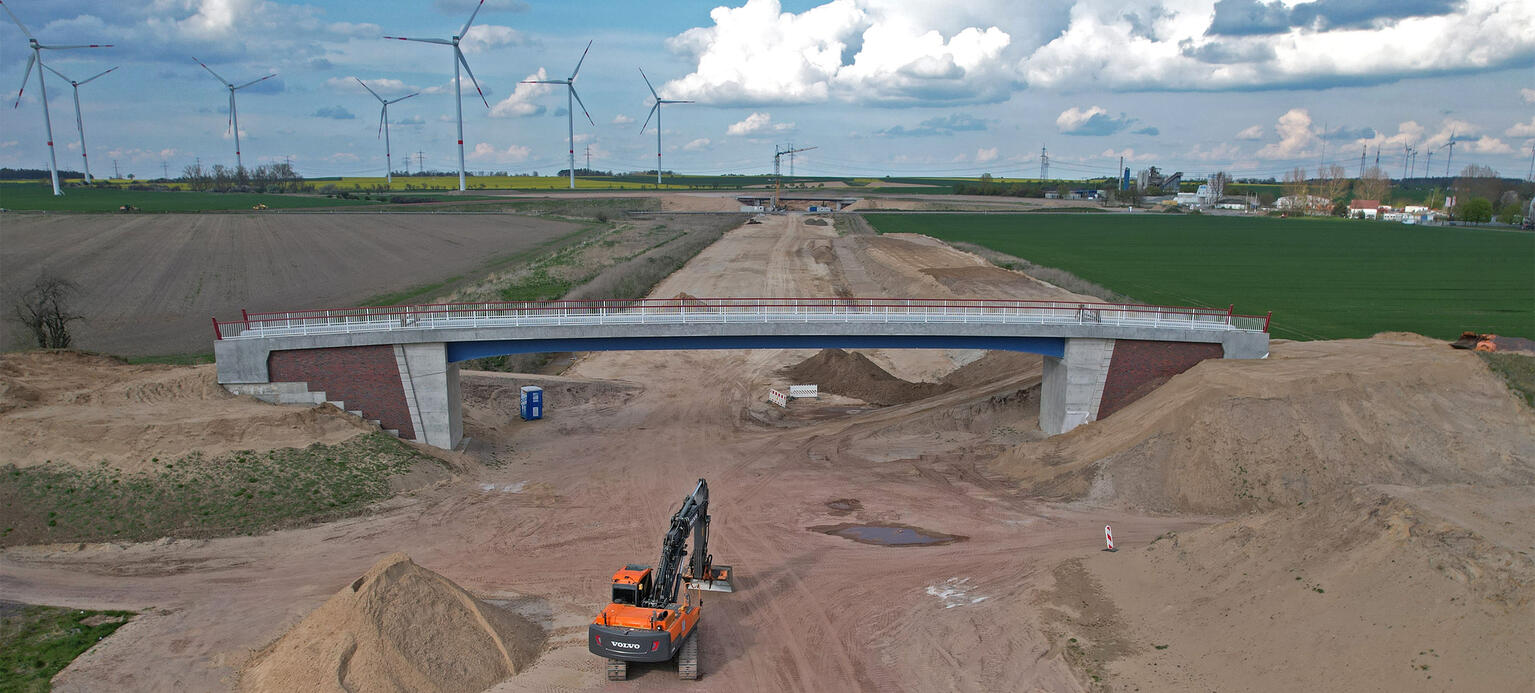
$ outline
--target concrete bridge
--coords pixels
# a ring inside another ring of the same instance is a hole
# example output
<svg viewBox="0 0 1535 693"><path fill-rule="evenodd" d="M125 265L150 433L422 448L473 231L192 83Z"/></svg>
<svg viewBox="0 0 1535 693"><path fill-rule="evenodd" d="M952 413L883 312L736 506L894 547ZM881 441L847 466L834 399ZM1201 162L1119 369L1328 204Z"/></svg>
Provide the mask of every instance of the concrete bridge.
<svg viewBox="0 0 1535 693"><path fill-rule="evenodd" d="M1262 358L1268 354L1268 318L1203 308L1041 301L893 299L689 299L528 302L418 305L243 314L239 321L214 321L218 381L231 391L286 403L332 401L408 438L443 448L456 447L462 436L458 362L482 357L535 352L626 350L829 348L965 348L1024 351L1045 356L1039 426L1053 435L1112 414L1155 384L1208 358Z"/></svg>

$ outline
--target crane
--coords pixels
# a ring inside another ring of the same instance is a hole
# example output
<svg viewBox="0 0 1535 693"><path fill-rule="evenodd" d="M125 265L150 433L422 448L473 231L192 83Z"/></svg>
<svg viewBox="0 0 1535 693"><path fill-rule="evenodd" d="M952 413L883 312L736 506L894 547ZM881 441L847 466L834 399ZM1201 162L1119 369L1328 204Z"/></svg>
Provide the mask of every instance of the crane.
<svg viewBox="0 0 1535 693"><path fill-rule="evenodd" d="M662 662L677 658L679 678L692 681L698 677L699 622L703 600L695 593L703 591L733 592L730 566L714 565L708 547L710 517L708 513L709 495L707 483L702 478L672 517L656 567L628 564L613 575L611 601L589 626L589 651L608 659L607 679L626 680L628 662ZM690 534L692 539L692 559L684 564ZM678 601L679 588L686 587Z"/></svg>
<svg viewBox="0 0 1535 693"><path fill-rule="evenodd" d="M775 186L773 200L772 210L775 211L782 209L780 201L780 193L782 185L781 168L781 159L783 156L812 150L818 147L812 146L813 147L794 148L783 150L778 150L775 146L774 165L774 170Z"/></svg>

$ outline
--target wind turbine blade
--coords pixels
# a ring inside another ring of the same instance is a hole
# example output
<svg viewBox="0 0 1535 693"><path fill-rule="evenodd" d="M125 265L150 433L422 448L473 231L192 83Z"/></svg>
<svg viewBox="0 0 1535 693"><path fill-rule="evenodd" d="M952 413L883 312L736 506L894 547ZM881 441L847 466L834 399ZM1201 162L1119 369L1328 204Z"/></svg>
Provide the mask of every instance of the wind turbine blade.
<svg viewBox="0 0 1535 693"><path fill-rule="evenodd" d="M381 97L364 83L361 79L354 76L354 80L358 82L366 90L382 103L385 100Z"/></svg>
<svg viewBox="0 0 1535 693"><path fill-rule="evenodd" d="M470 78L486 107L489 108L488 101L485 97L482 90L478 84L461 50L456 45L454 49L457 57L466 72Z"/></svg>
<svg viewBox="0 0 1535 693"><path fill-rule="evenodd" d="M386 102L386 104L392 104L400 102L407 99L412 98L420 94L418 92L394 99Z"/></svg>
<svg viewBox="0 0 1535 693"><path fill-rule="evenodd" d="M387 116L387 102L385 105L381 107L377 138L381 138L383 129L384 121Z"/></svg>
<svg viewBox="0 0 1535 693"><path fill-rule="evenodd" d="M564 85L570 83L566 81L536 80L523 80L518 83L545 84L559 84Z"/></svg>
<svg viewBox="0 0 1535 693"><path fill-rule="evenodd" d="M235 106L235 95L232 89L229 96L229 116L227 120L226 132L232 131L233 127L233 117Z"/></svg>
<svg viewBox="0 0 1535 693"><path fill-rule="evenodd" d="M98 78L118 69L119 67L115 66L107 70L97 74L83 81L79 82L79 85L83 85Z"/></svg>
<svg viewBox="0 0 1535 693"><path fill-rule="evenodd" d="M65 81L74 84L73 80L70 80L69 78L50 66L44 64L43 68L55 74Z"/></svg>
<svg viewBox="0 0 1535 693"><path fill-rule="evenodd" d="M479 2L466 23L458 34L460 39L466 35L478 13L483 6L485 0L480 0Z"/></svg>
<svg viewBox="0 0 1535 693"><path fill-rule="evenodd" d="M109 48L114 46L110 44L88 44L66 45L45 45L39 44L39 48L56 50L69 49L92 48Z"/></svg>
<svg viewBox="0 0 1535 693"><path fill-rule="evenodd" d="M642 125L641 134L645 131L648 126L649 121L655 114L660 107L660 102L658 101L652 108L650 112L647 116L646 121Z"/></svg>
<svg viewBox="0 0 1535 693"><path fill-rule="evenodd" d="M443 39L423 38L416 38L389 36L384 36L383 39L422 42L445 45L453 45L452 41Z"/></svg>
<svg viewBox="0 0 1535 693"><path fill-rule="evenodd" d="M252 81L233 87L236 90L245 88L266 80L276 76L276 72Z"/></svg>
<svg viewBox="0 0 1535 693"><path fill-rule="evenodd" d="M675 104L686 104L695 103L695 101L689 100L664 100L660 103Z"/></svg>
<svg viewBox="0 0 1535 693"><path fill-rule="evenodd" d="M592 40L589 40L588 44L569 79L571 82L575 79L589 51L592 44Z"/></svg>
<svg viewBox="0 0 1535 693"><path fill-rule="evenodd" d="M595 127L595 123L583 103L578 93L574 88L573 84L567 84L575 100L580 106L591 124Z"/></svg>
<svg viewBox="0 0 1535 693"><path fill-rule="evenodd" d="M28 29L1 0L0 3L0 7L3 7L12 20L28 37L30 39L34 38Z"/></svg>
<svg viewBox="0 0 1535 693"><path fill-rule="evenodd" d="M196 62L222 83L232 87L232 83L225 79L201 61L193 57L193 60Z"/></svg>
<svg viewBox="0 0 1535 693"><path fill-rule="evenodd" d="M638 68L642 75L642 77L655 98L656 98L659 102L660 98L649 81L642 68Z"/></svg>
<svg viewBox="0 0 1535 693"><path fill-rule="evenodd" d="M30 77L31 70L36 59L35 54L29 56L26 67L24 71L24 76L22 85L18 92L13 108L19 107L19 103L24 92L25 86Z"/></svg>

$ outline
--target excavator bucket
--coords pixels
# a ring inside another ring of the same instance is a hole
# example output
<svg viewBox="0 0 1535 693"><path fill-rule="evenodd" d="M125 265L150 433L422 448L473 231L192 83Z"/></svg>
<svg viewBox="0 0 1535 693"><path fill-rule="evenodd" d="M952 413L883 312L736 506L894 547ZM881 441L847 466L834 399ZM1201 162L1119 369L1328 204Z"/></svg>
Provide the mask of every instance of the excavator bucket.
<svg viewBox="0 0 1535 693"><path fill-rule="evenodd" d="M684 577L685 585L688 589L704 591L731 593L735 592L733 584L733 570L730 566L714 565L707 576L696 578L690 575Z"/></svg>

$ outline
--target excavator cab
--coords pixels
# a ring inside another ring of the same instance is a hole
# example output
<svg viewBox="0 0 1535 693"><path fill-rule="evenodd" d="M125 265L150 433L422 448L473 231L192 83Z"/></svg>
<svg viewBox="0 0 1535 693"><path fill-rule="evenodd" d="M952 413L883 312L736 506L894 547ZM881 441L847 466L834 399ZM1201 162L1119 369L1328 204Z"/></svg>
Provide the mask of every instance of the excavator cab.
<svg viewBox="0 0 1535 693"><path fill-rule="evenodd" d="M653 577L650 566L629 564L624 568L614 573L612 588L612 603L635 606L639 605L650 595Z"/></svg>

